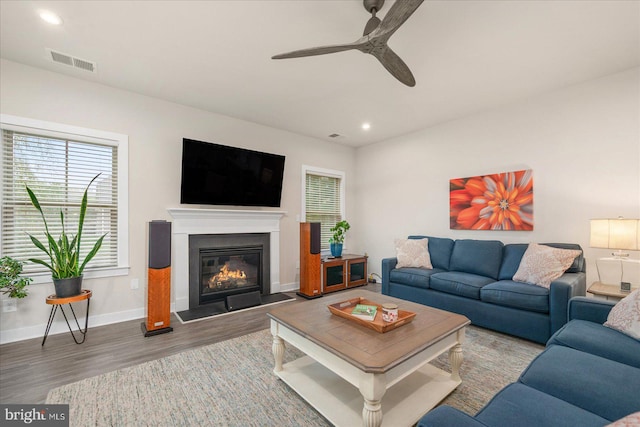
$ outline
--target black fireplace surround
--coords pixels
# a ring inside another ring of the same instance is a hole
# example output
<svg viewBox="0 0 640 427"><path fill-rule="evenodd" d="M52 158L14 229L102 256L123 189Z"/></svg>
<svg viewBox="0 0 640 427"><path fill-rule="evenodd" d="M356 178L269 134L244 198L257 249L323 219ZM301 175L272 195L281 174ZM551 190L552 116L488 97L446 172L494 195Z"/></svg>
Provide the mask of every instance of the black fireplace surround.
<svg viewBox="0 0 640 427"><path fill-rule="evenodd" d="M261 295L266 296L270 294L270 233L243 233L241 234L221 234L189 235L189 309L193 309L212 303L224 301L228 296L259 291Z"/></svg>

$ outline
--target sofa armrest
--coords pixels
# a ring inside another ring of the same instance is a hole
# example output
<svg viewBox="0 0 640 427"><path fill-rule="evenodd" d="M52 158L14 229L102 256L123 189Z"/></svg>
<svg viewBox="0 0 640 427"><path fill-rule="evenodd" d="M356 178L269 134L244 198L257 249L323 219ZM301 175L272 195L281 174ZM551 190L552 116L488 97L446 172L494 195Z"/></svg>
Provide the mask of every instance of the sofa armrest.
<svg viewBox="0 0 640 427"><path fill-rule="evenodd" d="M569 301L568 314L568 320L584 320L602 324L606 321L609 313L615 304L615 302L611 301L585 297L574 297Z"/></svg>
<svg viewBox="0 0 640 427"><path fill-rule="evenodd" d="M389 294L389 290L390 274L391 270L393 270L397 264L397 257L391 258L386 258L382 260L382 282L381 293L387 295Z"/></svg>
<svg viewBox="0 0 640 427"><path fill-rule="evenodd" d="M576 273L567 273L550 283L549 302L550 326L550 334L552 335L568 322L568 304L570 299L574 297L583 296L586 294L586 273L582 272Z"/></svg>
<svg viewBox="0 0 640 427"><path fill-rule="evenodd" d="M425 415L418 422L417 427L484 427L486 425L472 417L461 411L452 407L444 405L436 408Z"/></svg>

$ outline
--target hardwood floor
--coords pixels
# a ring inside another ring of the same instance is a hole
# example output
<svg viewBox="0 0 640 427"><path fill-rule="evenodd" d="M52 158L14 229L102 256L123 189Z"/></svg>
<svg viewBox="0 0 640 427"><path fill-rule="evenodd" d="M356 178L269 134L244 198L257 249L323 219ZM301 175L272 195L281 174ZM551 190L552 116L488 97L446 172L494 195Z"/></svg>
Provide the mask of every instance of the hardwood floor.
<svg viewBox="0 0 640 427"><path fill-rule="evenodd" d="M44 403L49 389L104 373L164 357L187 350L255 332L269 327L269 320L266 314L275 306L266 306L182 325L172 313L173 332L152 337L145 338L141 330L141 319L92 328L90 324L86 342L77 346L68 332L49 336L45 345L41 346L41 338L0 345L0 399L1 403L32 404ZM380 284L369 284L360 288L380 293ZM295 304L305 300L291 292L298 300L287 304Z"/></svg>

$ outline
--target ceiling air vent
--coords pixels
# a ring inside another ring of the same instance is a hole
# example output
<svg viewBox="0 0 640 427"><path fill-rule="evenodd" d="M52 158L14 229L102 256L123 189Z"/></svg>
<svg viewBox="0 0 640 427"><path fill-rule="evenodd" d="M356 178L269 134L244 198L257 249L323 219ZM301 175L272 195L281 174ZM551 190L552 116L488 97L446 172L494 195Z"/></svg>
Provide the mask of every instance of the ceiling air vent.
<svg viewBox="0 0 640 427"><path fill-rule="evenodd" d="M90 72L95 73L97 69L97 63L83 59L78 58L67 54L52 50L53 49L47 49L49 56L52 61L86 71Z"/></svg>
<svg viewBox="0 0 640 427"><path fill-rule="evenodd" d="M73 58L67 55L62 54L58 52L52 50L50 51L51 57L51 59L55 62L61 63L66 65L73 66Z"/></svg>

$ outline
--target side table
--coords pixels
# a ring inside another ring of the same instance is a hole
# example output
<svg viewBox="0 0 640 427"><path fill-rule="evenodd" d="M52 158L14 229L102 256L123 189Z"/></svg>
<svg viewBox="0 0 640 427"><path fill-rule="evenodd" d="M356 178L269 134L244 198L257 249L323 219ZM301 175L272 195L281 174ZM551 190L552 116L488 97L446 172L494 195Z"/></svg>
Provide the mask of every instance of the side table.
<svg viewBox="0 0 640 427"><path fill-rule="evenodd" d="M629 295L630 291L621 291L620 287L619 285L607 284L600 282L595 282L588 288L587 292L593 294L597 298L614 301L618 301Z"/></svg>
<svg viewBox="0 0 640 427"><path fill-rule="evenodd" d="M64 317L70 332L76 344L82 344L85 340L88 327L89 309L89 305L92 294L91 290L83 289L80 294L74 296L63 298L59 298L55 295L51 295L46 298L46 303L52 306L51 312L49 318L44 337L42 342L42 346L44 345L48 335L56 313L59 307ZM87 305L84 330L81 328L72 305L71 304L79 301L87 300ZM77 339L67 317L63 307L66 304L68 304L78 329L78 331L82 336L80 341Z"/></svg>

